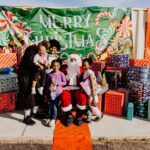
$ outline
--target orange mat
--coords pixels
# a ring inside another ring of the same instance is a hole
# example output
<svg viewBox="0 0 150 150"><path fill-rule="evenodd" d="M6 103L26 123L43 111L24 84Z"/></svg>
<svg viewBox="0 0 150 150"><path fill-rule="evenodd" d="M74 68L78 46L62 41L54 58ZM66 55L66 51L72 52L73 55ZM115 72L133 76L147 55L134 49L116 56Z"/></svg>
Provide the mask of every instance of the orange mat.
<svg viewBox="0 0 150 150"><path fill-rule="evenodd" d="M54 138L52 148L52 150L92 150L92 144L91 137L89 129L88 124L84 123L83 125L79 127L73 124L69 127L65 127L60 121L59 119L56 123L56 127L54 133Z"/></svg>

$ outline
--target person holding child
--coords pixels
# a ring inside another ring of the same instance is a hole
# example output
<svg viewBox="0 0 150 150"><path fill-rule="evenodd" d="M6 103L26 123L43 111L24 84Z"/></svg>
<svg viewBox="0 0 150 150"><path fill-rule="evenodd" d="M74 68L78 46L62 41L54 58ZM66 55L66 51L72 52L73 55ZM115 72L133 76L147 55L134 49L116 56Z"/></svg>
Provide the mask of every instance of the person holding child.
<svg viewBox="0 0 150 150"><path fill-rule="evenodd" d="M46 84L46 94L49 104L49 115L50 119L46 121L46 125L51 126L49 127L53 127L55 126L55 122L57 118L58 105L60 98L60 96L63 91L63 86L67 85L66 84L66 79L64 73L60 71L61 61L60 59L55 59L57 60L53 60L52 63L51 67L53 70L52 72L48 74L48 76Z"/></svg>
<svg viewBox="0 0 150 150"><path fill-rule="evenodd" d="M37 51L41 51L41 49L44 49L45 52L48 48L49 50L49 42L44 40L37 45L32 45L27 48L20 63L18 71L18 80L19 88L18 99L22 101L22 103L24 111L24 118L23 122L28 125L34 125L35 123L35 121L31 118L37 116L38 118L38 112L39 104L41 100L41 96L40 98L37 94L34 96L33 95L31 91L32 91L33 71L34 73L37 68L34 62L33 62L35 55L39 52ZM34 98L35 97L37 98Z"/></svg>

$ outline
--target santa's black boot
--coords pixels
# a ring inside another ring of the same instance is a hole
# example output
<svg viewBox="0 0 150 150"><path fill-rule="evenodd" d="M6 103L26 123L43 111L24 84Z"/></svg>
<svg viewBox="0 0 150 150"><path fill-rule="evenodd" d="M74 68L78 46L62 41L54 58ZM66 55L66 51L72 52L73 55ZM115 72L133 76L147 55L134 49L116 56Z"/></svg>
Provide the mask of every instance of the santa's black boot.
<svg viewBox="0 0 150 150"><path fill-rule="evenodd" d="M73 117L71 111L67 112L66 111L66 116L67 120L66 121L66 125L67 127L71 126L71 125L73 122Z"/></svg>
<svg viewBox="0 0 150 150"><path fill-rule="evenodd" d="M76 121L77 126L81 126L83 124L83 120L82 119L83 113L84 111L77 108Z"/></svg>

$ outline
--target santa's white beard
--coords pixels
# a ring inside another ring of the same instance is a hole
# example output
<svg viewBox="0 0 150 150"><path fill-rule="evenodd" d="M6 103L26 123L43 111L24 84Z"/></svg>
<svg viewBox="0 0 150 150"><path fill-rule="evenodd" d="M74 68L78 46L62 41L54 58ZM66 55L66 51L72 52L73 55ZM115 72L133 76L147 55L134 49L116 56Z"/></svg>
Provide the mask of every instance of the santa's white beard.
<svg viewBox="0 0 150 150"><path fill-rule="evenodd" d="M79 67L78 63L74 62L70 62L68 65L68 70L67 68L68 75L69 85L77 85L77 75L79 74L80 70L80 65Z"/></svg>

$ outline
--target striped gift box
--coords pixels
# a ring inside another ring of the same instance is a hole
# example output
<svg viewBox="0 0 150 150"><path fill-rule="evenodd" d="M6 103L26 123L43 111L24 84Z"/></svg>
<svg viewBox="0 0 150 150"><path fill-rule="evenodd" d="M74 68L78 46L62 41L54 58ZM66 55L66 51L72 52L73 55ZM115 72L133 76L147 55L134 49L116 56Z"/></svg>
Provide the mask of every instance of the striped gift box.
<svg viewBox="0 0 150 150"><path fill-rule="evenodd" d="M5 68L14 67L17 63L17 58L16 53L10 53L8 54L4 53L0 53L0 68Z"/></svg>
<svg viewBox="0 0 150 150"><path fill-rule="evenodd" d="M130 59L130 66L150 66L150 61L149 63L148 59Z"/></svg>

